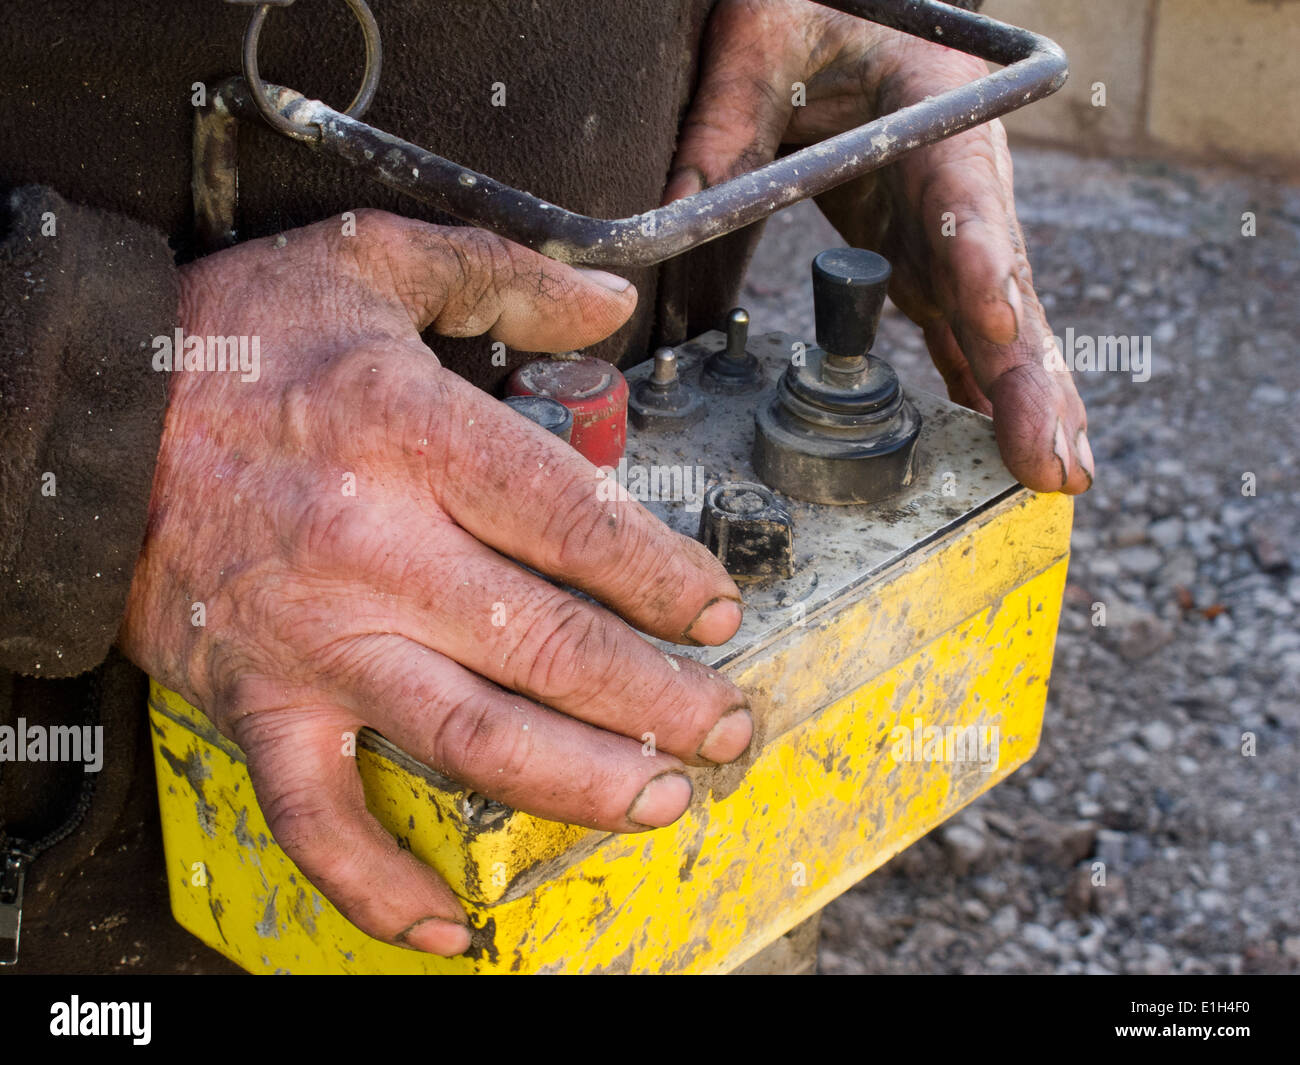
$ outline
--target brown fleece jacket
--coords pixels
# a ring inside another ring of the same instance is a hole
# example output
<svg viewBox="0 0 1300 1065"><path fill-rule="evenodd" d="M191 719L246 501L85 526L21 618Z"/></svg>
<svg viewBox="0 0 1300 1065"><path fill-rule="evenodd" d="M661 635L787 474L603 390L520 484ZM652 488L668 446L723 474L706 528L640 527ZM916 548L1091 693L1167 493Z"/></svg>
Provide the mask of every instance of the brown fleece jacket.
<svg viewBox="0 0 1300 1065"><path fill-rule="evenodd" d="M143 677L110 650L143 532L165 396L141 341L175 327L176 263L194 256L190 186L191 96L239 70L240 40L250 9L207 0L8 0L0 32L0 203L9 202L0 255L0 722L80 723L89 703L105 727L106 762L91 811L77 832L36 861L29 876L21 971L222 970L228 964L180 932L167 915L144 714ZM539 0L370 0L385 44L382 82L366 121L565 207L597 216L622 217L657 206L696 75L698 47L712 0ZM261 236L363 206L452 222L256 124L241 126L239 237ZM270 12L259 55L263 77L343 107L362 73L360 36L344 3L320 0ZM81 767L0 764L0 827L33 840L62 824L77 799ZM734 299L759 228L753 227L686 256L687 335L715 326ZM658 267L626 271L641 295L634 319L592 353L626 364L646 358L656 336ZM445 364L488 388L529 356L512 353L511 366L494 369L485 340L427 338ZM506 107L491 106L495 82L506 87Z"/></svg>
<svg viewBox="0 0 1300 1065"><path fill-rule="evenodd" d="M37 676L73 676L101 663L116 633L144 530L156 445L162 425L167 383L144 356L150 338L171 328L176 319L178 287L170 251L159 232L113 213L73 206L48 189L27 186L9 195L10 232L0 247L0 335L5 338L0 375L0 571L0 667Z"/></svg>

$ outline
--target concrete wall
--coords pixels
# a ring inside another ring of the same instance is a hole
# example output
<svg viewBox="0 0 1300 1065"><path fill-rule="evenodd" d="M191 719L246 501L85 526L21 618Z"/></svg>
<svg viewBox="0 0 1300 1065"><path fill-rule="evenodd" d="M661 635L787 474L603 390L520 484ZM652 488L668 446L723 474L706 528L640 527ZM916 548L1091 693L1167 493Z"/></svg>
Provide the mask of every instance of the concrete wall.
<svg viewBox="0 0 1300 1065"><path fill-rule="evenodd" d="M1300 179L1300 0L986 0L984 11L992 17L1044 33L1064 47L1071 60L1070 82L1055 96L1004 119L1012 135L1098 154L1164 155L1235 163Z"/></svg>

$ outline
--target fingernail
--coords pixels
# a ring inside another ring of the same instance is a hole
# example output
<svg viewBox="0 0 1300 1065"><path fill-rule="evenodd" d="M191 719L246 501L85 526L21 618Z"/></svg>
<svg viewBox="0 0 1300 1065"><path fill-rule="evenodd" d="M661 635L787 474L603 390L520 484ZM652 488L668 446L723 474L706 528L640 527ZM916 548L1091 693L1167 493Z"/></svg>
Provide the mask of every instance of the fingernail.
<svg viewBox="0 0 1300 1065"><path fill-rule="evenodd" d="M706 604L692 622L684 631L682 635L685 640L701 645L715 645L724 643L732 637L739 627L743 616L743 609L740 603L733 598L717 597Z"/></svg>
<svg viewBox="0 0 1300 1065"><path fill-rule="evenodd" d="M681 773L671 772L655 777L644 787L628 810L627 819L634 824L650 828L666 827L680 818L689 805L693 795L693 787L688 777Z"/></svg>
<svg viewBox="0 0 1300 1065"><path fill-rule="evenodd" d="M1080 429L1076 436L1076 445L1075 450L1076 456L1081 466L1088 477L1090 486L1093 482L1095 466L1093 454L1085 430Z"/></svg>
<svg viewBox="0 0 1300 1065"><path fill-rule="evenodd" d="M1013 274L1006 279L1007 301L1011 309L1014 322L1014 335L1011 342L1018 340L1021 330L1021 323L1023 315L1023 303L1017 279Z"/></svg>
<svg viewBox="0 0 1300 1065"><path fill-rule="evenodd" d="M1070 457L1067 435L1062 422L1058 417L1054 442L1054 452L1061 466L1062 478L1062 488L1069 479Z"/></svg>
<svg viewBox="0 0 1300 1065"><path fill-rule="evenodd" d="M397 944L428 953L449 956L463 954L471 945L470 930L463 925L439 917L429 917L414 923L395 937Z"/></svg>
<svg viewBox="0 0 1300 1065"><path fill-rule="evenodd" d="M690 196L702 191L704 182L701 173L693 167L676 171L670 178L665 191L663 201L665 205L679 199Z"/></svg>
<svg viewBox="0 0 1300 1065"><path fill-rule="evenodd" d="M590 268L576 267L577 272L597 284L612 291L619 292L625 291L631 283L629 280L605 271Z"/></svg>
<svg viewBox="0 0 1300 1065"><path fill-rule="evenodd" d="M738 707L727 712L715 725L697 750L698 756L716 764L731 762L740 756L748 747L753 735L753 719L746 708Z"/></svg>

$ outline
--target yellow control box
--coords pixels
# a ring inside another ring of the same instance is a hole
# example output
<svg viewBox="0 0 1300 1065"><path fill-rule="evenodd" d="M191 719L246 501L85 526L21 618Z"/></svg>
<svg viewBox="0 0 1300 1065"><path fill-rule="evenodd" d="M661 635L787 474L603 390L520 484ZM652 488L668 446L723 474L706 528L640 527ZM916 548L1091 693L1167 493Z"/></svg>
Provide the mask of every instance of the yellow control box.
<svg viewBox="0 0 1300 1065"><path fill-rule="evenodd" d="M375 942L354 929L295 868L272 839L254 798L241 752L182 698L154 683L150 706L171 900L176 919L199 938L249 971L307 973L725 972L736 968L1028 760L1038 744L1067 567L1072 505L1067 496L1034 494L1013 481L1001 463L988 419L923 393L909 393L923 421L910 485L882 505L828 506L792 502L796 566L792 578L745 583L746 619L733 641L719 648L670 648L726 672L749 696L757 731L747 756L731 767L691 770L696 798L687 813L671 827L629 837L544 821L474 794L410 758L376 733L361 734L358 759L370 809L399 842L440 873L464 902L476 930L470 954L446 960ZM625 466L615 473L631 493L656 470L717 481L752 481L753 395L717 395L703 424L678 434L630 433ZM749 342L770 380L789 362L795 338L772 333ZM694 535L700 515L690 500L650 498L645 504L675 528ZM688 382L725 338L711 332L677 349L680 372ZM645 364L627 374L631 383L650 371Z"/></svg>

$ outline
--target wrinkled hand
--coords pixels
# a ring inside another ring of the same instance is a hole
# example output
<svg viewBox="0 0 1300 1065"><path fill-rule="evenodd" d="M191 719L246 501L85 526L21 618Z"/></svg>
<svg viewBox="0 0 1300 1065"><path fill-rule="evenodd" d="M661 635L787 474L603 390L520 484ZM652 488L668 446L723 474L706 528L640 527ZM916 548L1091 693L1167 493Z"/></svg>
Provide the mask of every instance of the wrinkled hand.
<svg viewBox="0 0 1300 1065"><path fill-rule="evenodd" d="M1014 203L1011 161L1002 124L996 121L905 155L898 163L818 197L822 210L851 245L877 250L893 261L892 300L923 330L929 351L954 400L993 417L1001 454L1012 474L1038 491L1083 492L1092 484L1094 463L1086 432L1086 413L1068 373L1043 368L1052 333L1036 294ZM772 161L781 146L813 143L987 74L983 61L801 0L721 0L711 16L699 87L686 119L665 203ZM805 85L806 105L794 106L796 82Z"/></svg>
<svg viewBox="0 0 1300 1065"><path fill-rule="evenodd" d="M741 693L714 671L655 650L610 610L650 634L677 642L722 643L735 632L741 616L737 589L712 554L661 524L634 501L601 502L596 469L567 445L443 368L418 336L425 326L452 337L486 333L518 350L561 351L594 343L620 327L636 305L635 289L612 275L572 269L481 231L435 227L377 212L358 212L355 236L343 236L337 219L214 254L183 270L181 324L188 335L260 336L261 376L255 383L228 372L174 373L146 537L119 642L138 665L200 707L244 751L260 805L278 842L304 873L362 930L382 940L446 955L468 948L464 913L447 885L396 843L368 813L346 734L371 726L418 758L478 792L543 817L624 833L669 824L684 812L692 791L681 765L731 761L745 750L753 728ZM610 611L575 597L522 568L513 559L592 595ZM653 733L657 754L642 753L646 732Z"/></svg>

